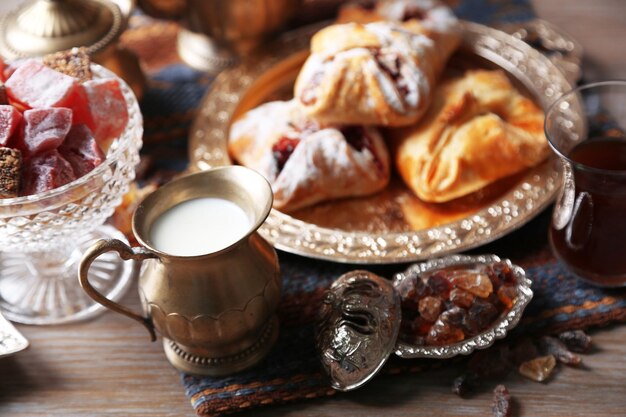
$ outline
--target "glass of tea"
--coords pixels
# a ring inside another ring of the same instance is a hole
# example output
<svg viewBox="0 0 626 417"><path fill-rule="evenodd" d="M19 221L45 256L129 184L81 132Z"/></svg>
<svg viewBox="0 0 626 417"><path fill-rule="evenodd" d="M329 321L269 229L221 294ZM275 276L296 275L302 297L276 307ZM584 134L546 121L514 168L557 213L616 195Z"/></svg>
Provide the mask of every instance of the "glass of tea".
<svg viewBox="0 0 626 417"><path fill-rule="evenodd" d="M553 251L558 258L576 276L596 285L610 287L626 286L626 81L605 81L579 87L565 94L552 104L546 115L545 130L548 141L553 150L560 158L563 168L564 184L554 209L549 235Z"/></svg>

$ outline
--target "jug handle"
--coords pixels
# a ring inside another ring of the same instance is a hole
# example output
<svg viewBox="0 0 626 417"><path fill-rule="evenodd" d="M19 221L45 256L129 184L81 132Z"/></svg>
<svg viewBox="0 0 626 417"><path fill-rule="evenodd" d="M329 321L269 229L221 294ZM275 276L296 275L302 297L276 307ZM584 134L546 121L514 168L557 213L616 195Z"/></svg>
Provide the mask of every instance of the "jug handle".
<svg viewBox="0 0 626 417"><path fill-rule="evenodd" d="M93 261L99 256L107 252L116 251L123 260L134 260L141 261L151 258L158 258L156 255L141 247L132 248L120 240L114 239L100 239L89 248L84 254L79 266L78 278L81 286L86 293L93 299L105 307L139 322L144 325L150 334L151 341L155 341L156 337L154 325L149 317L145 317L132 311L132 310L107 298L91 285L88 279L88 271Z"/></svg>

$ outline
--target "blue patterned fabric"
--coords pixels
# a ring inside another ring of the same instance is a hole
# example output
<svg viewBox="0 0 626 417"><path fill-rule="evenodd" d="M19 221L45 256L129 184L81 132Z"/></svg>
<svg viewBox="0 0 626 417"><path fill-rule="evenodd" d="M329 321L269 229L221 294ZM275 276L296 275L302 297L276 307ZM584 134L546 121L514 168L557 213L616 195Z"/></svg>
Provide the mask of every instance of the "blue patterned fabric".
<svg viewBox="0 0 626 417"><path fill-rule="evenodd" d="M314 318L324 290L341 274L358 267L354 265L343 265L306 259L280 252L284 291L279 313L281 322L281 334L275 347L267 359L253 369L225 378L212 378L181 375L185 390L199 415L217 415L253 407L334 394L322 369L314 347ZM523 228L500 240L471 253L496 253L525 268L528 276L533 282L534 297L525 312L522 320L511 336L547 334L626 320L626 289L606 290L588 285L575 278L551 256L545 240L551 214L547 211ZM433 365L433 361L397 359L389 362L381 371L392 374L408 370L412 372ZM388 278L405 269L407 265L368 267L371 271Z"/></svg>
<svg viewBox="0 0 626 417"><path fill-rule="evenodd" d="M181 378L185 391L197 413L204 416L227 414L255 407L334 394L314 350L313 322L324 290L340 275L357 267L308 259L279 252L283 282L283 294L279 313L281 325L279 340L269 356L253 369L223 378L197 377L183 374ZM626 320L626 292L622 290L604 290L587 285L573 278L551 255L547 245L546 238L550 215L547 211L518 231L473 252L480 253L495 253L524 267L533 282L534 299L528 307L521 323L515 330L516 334L551 332ZM187 137L189 128L198 106L214 79L177 62L150 73L150 87L145 93L141 105L145 120L144 155L152 161L154 171L168 170L181 171L187 166ZM459 17L485 24L523 21L535 17L527 0L464 0L454 9ZM413 371L429 365L428 361L394 360L386 365L382 372L396 372L409 368ZM390 278L394 273L403 270L407 265L368 267L379 275Z"/></svg>

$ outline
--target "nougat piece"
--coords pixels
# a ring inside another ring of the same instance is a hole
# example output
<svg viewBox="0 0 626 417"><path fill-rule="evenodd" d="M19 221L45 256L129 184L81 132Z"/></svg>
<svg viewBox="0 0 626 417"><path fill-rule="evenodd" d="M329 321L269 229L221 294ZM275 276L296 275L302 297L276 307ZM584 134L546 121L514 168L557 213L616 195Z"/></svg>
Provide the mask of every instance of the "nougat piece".
<svg viewBox="0 0 626 417"><path fill-rule="evenodd" d="M22 160L21 152L19 150L5 147L0 147L0 198L9 198L18 197L20 186Z"/></svg>
<svg viewBox="0 0 626 417"><path fill-rule="evenodd" d="M85 47L76 47L69 50L59 52L47 55L43 58L43 64L54 70L75 78L79 80L81 83L92 79L93 77L90 66L91 61Z"/></svg>

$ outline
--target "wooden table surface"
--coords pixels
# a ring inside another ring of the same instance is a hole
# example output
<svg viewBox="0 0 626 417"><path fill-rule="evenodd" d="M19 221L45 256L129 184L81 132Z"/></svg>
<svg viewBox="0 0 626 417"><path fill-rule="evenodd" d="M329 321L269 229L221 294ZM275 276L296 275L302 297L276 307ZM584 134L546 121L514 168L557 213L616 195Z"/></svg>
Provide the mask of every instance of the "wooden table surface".
<svg viewBox="0 0 626 417"><path fill-rule="evenodd" d="M166 360L160 342L150 343L146 332L140 325L114 313L107 313L89 322L53 327L16 326L31 342L29 349L10 358L0 359L0 416L15 417L52 416L76 417L93 416L193 416L194 412L183 391L179 375ZM616 326L594 332L595 352L584 357L585 366L580 369L564 368L547 384L533 383L513 374L505 382L515 399L515 416L626 416L626 326ZM426 415L449 416L490 416L491 394L488 389L469 399L461 399L450 393L450 382L457 374L453 368L423 374L379 377L358 391L328 398L252 411L239 415L246 416L407 416ZM589 80L608 78L626 78L626 1L622 0L535 0L534 5L539 16L556 24L580 41L586 50L585 73ZM125 298L124 303L138 308L138 297L132 290ZM4 0L1 9L8 8Z"/></svg>

